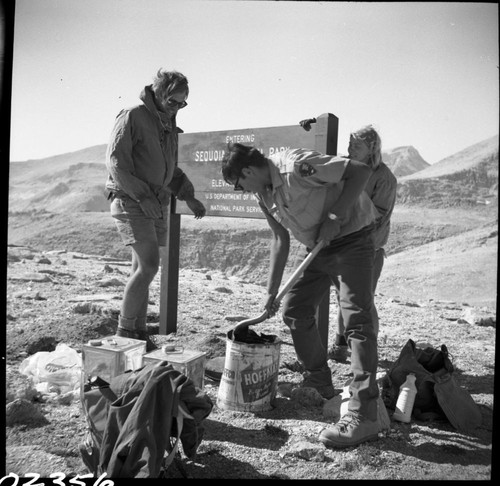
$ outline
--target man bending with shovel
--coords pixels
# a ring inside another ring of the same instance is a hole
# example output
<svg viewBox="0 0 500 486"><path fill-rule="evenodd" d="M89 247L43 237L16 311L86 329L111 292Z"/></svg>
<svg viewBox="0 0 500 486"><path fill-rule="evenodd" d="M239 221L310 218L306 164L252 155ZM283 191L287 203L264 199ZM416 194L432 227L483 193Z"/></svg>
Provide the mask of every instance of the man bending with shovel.
<svg viewBox="0 0 500 486"><path fill-rule="evenodd" d="M322 343L316 323L317 308L328 292L333 281L338 283L341 310L345 325L345 335L351 351L351 368L353 378L349 386L351 395L348 412L335 425L322 431L319 438L328 447L348 447L376 438L378 434L377 411L378 388L376 378L378 358L376 313L372 312L373 302L372 278L374 253L373 228L379 214L368 196L363 190L371 174L371 169L364 164L347 158L326 155L308 149L289 149L266 157L256 148L236 143L229 146L222 163L222 177L237 190L254 193L273 233L270 254L270 267L265 308L269 317L277 313L280 303L276 298L289 254L290 233L311 252L318 252L283 298L283 321L290 329L296 353L305 368L303 387L314 387L326 400L335 396L330 369L327 362L327 350Z"/></svg>

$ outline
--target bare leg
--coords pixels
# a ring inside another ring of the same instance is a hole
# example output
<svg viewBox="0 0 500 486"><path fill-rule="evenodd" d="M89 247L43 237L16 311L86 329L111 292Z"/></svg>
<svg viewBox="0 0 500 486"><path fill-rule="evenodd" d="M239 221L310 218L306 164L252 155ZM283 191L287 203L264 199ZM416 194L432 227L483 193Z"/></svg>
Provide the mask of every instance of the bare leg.
<svg viewBox="0 0 500 486"><path fill-rule="evenodd" d="M149 293L149 287L155 276L159 267L159 250L156 242L141 242L132 245L132 265L130 277L126 285L124 292L121 310L121 317L128 319L135 319L138 317L143 317L147 315L147 309Z"/></svg>

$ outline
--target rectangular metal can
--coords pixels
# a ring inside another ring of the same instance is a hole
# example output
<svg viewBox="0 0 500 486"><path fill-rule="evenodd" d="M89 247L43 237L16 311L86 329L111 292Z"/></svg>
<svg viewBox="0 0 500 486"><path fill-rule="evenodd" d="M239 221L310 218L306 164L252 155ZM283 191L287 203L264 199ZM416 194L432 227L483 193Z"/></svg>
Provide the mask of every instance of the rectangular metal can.
<svg viewBox="0 0 500 486"><path fill-rule="evenodd" d="M82 353L83 375L83 380L85 383L89 377L98 376L108 382L114 377L128 370L135 370L143 366L143 356L146 351L146 342L144 341L113 335L101 339L91 340L83 346Z"/></svg>
<svg viewBox="0 0 500 486"><path fill-rule="evenodd" d="M166 361L175 369L179 371L191 379L196 387L203 389L204 385L204 371L205 367L206 353L200 351L185 349L181 346L164 346L161 348L144 355L143 360L144 365L157 362Z"/></svg>

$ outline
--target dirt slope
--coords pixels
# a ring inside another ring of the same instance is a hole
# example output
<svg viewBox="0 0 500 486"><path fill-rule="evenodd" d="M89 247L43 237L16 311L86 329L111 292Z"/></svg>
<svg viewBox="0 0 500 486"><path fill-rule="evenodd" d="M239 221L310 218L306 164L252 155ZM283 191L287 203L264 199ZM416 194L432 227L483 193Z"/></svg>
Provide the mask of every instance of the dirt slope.
<svg viewBox="0 0 500 486"><path fill-rule="evenodd" d="M482 414L482 426L467 434L456 431L449 423L440 421L423 422L414 420L409 424L393 423L376 441L344 450L327 450L316 440L320 430L332 422L325 401L299 395L290 396L289 392L301 383L301 375L282 366L295 358L290 338L278 315L256 327L256 331L277 335L282 341L278 382L280 390L271 410L257 413L221 410L217 405L219 384L205 378L205 390L215 405L206 422L204 439L194 460L185 462L185 471L191 479L376 479L489 480L492 474L492 436L495 339L494 317L488 326L464 320L465 312L492 318L493 309L480 309L457 302L407 300L389 296L387 286L382 286L376 300L382 325L379 337L379 372L387 371L408 338L433 345L448 344L456 369L456 380L471 394ZM57 394L37 396L19 373L19 364L37 349L52 349L56 342L63 342L77 349L89 339L111 334L115 326L122 292L129 265L121 261L108 261L100 257L60 251L42 252L13 247L9 251L7 345L7 386L8 402L16 397L28 398L45 420L31 425L19 422L6 428L8 470L21 474L28 472L55 473L54 467L68 475L87 472L79 459L78 446L84 435L85 423L77 401L70 402ZM154 336L157 343L174 343L205 352L209 358L225 355L225 334L240 319L261 313L264 288L217 271L182 269L179 278L179 310L177 332L168 336ZM152 329L159 318L160 287L158 277L152 285L149 319ZM339 392L349 375L349 363L330 362L335 387ZM174 467L168 472L171 478L182 478L181 472ZM332 323L336 307L332 296ZM330 343L335 329L333 323L330 327ZM37 459L42 452L52 455Z"/></svg>
<svg viewBox="0 0 500 486"><path fill-rule="evenodd" d="M324 401L289 394L303 378L282 365L295 358L291 340L278 315L256 327L256 331L275 334L283 341L280 354L279 391L271 411L255 413L223 410L216 406L219 384L206 378L205 389L215 406L207 421L204 439L194 461L185 461L186 474L193 479L335 479L490 480L493 475L493 406L495 369L497 225L491 214L424 211L408 211L401 208L395 216L394 241L399 250L388 257L376 297L381 324L379 338L379 373L389 370L407 339L439 346L446 343L454 359L456 381L469 392L482 413L482 425L470 433L457 432L447 421L394 423L376 441L344 450L327 450L316 440L321 429L333 421ZM86 473L77 451L86 427L78 402L56 395L39 395L19 372L20 363L37 350L52 350L59 341L78 349L90 338L113 334L130 263L126 253L123 260L103 256L113 251L117 234L110 230L108 214L83 212L79 217L40 215L18 215L10 220L9 243L29 242L29 247L9 247L7 286L7 399L25 398L45 419L35 424L17 423L6 428L7 469L21 475L27 472L54 473L54 467L68 475ZM208 358L225 356L226 333L240 319L261 314L269 234L259 221L237 222L222 220L216 232L208 219L201 223L186 218L183 236L183 265L180 270L177 333L153 338L159 343L175 343L206 352ZM149 319L151 331L157 330L160 314L160 274L151 286ZM349 377L349 363L330 362L335 387L338 392ZM329 341L333 341L336 302L332 293ZM173 466L168 473L171 478L182 478L181 472ZM70 251L76 241L85 251ZM393 413L387 400L388 413ZM303 254L297 249L295 258Z"/></svg>

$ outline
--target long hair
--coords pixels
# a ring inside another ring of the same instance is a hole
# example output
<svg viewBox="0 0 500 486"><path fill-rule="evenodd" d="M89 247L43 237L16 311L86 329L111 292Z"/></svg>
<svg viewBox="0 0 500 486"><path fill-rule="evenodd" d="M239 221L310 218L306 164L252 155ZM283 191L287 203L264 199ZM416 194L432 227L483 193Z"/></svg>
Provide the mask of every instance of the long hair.
<svg viewBox="0 0 500 486"><path fill-rule="evenodd" d="M174 70L172 71L168 71L160 68L155 76L154 75L152 86L153 91L158 98L167 96L176 91L185 90L188 95L189 93L188 78L179 72Z"/></svg>
<svg viewBox="0 0 500 486"><path fill-rule="evenodd" d="M351 133L352 138L362 140L370 149L370 166L374 169L380 164L382 160L381 145L381 139L376 129L371 125L367 125Z"/></svg>

